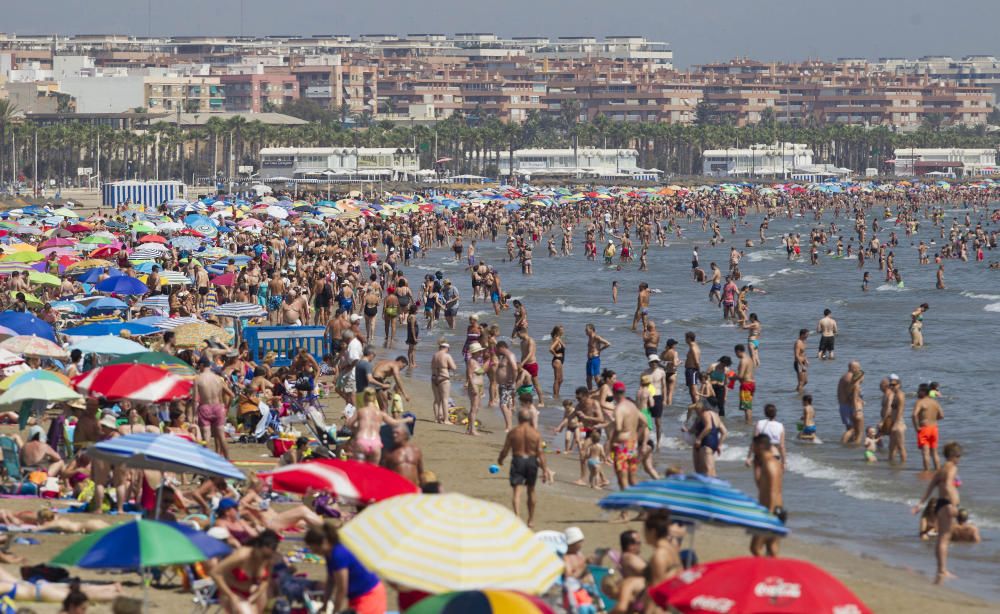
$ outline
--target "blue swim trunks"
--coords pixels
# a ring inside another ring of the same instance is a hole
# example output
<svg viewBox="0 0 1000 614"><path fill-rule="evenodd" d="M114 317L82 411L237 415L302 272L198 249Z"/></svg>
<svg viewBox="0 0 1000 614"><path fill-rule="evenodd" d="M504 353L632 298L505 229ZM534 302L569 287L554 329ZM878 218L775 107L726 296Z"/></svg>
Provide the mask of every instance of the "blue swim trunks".
<svg viewBox="0 0 1000 614"><path fill-rule="evenodd" d="M592 377L599 377L601 370L601 361L600 356L596 356L587 358L586 369L586 375Z"/></svg>

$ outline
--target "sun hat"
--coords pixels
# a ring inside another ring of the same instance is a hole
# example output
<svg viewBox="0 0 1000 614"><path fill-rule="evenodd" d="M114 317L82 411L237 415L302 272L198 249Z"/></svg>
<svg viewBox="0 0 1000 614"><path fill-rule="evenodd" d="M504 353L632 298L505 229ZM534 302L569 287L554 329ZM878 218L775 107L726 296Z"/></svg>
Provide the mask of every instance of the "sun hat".
<svg viewBox="0 0 1000 614"><path fill-rule="evenodd" d="M565 529L564 531L567 545L572 545L584 541L585 537L582 531L579 527L572 526Z"/></svg>
<svg viewBox="0 0 1000 614"><path fill-rule="evenodd" d="M100 426L114 430L117 429L117 420L113 414L107 413L102 416L102 417L99 423Z"/></svg>
<svg viewBox="0 0 1000 614"><path fill-rule="evenodd" d="M483 346L477 342L472 342L468 348L468 354L474 354L480 352L484 350Z"/></svg>

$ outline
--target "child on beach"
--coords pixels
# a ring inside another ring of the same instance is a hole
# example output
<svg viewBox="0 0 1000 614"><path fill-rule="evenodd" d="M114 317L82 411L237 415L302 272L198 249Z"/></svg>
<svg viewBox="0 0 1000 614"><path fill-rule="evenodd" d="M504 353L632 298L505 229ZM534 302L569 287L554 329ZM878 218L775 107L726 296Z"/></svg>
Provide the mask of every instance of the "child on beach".
<svg viewBox="0 0 1000 614"><path fill-rule="evenodd" d="M599 430L592 430L587 437L585 455L589 473L589 484L591 488L597 489L601 489L609 483L603 473L602 465L606 462L607 455L604 447L601 443L601 435Z"/></svg>
<svg viewBox="0 0 1000 614"><path fill-rule="evenodd" d="M574 446L581 450L583 449L583 437L579 422L575 415L575 405L573 399L563 399L562 404L564 411L564 418L556 430L557 434L565 429L564 451L568 453L572 450Z"/></svg>
<svg viewBox="0 0 1000 614"><path fill-rule="evenodd" d="M878 446L879 441L881 437L876 427L869 427L866 431L866 436L864 442L864 454L867 463L877 463L877 458L875 453Z"/></svg>
<svg viewBox="0 0 1000 614"><path fill-rule="evenodd" d="M800 431L798 437L801 441L819 442L816 436L815 415L815 410L812 404L813 400L811 395L803 395L802 400L802 417L799 425Z"/></svg>

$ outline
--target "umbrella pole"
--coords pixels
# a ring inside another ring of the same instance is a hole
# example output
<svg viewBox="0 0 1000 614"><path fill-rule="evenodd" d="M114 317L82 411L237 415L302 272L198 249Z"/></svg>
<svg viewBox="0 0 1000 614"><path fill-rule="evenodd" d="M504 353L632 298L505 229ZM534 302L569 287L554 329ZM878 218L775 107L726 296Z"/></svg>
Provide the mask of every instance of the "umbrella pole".
<svg viewBox="0 0 1000 614"><path fill-rule="evenodd" d="M161 482L157 490L156 507L154 513L154 521L159 519L165 479L165 472L161 471Z"/></svg>

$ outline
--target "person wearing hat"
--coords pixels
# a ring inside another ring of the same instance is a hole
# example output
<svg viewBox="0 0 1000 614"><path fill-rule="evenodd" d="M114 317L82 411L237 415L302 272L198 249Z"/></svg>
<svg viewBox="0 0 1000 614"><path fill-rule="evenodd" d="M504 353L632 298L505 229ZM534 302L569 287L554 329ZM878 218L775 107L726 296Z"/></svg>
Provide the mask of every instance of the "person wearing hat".
<svg viewBox="0 0 1000 614"><path fill-rule="evenodd" d="M650 414L653 419L655 427L655 446L658 447L661 435L661 420L664 408L664 392L667 382L666 374L660 363L660 357L654 352L647 355L647 369L642 372L642 376L648 376L651 389L651 404L649 410Z"/></svg>
<svg viewBox="0 0 1000 614"><path fill-rule="evenodd" d="M567 546L567 551L563 558L565 569L563 578L564 582L564 606L567 611L578 612L595 612L592 598L583 585L588 584L593 585L594 581L589 571L586 558L583 551L585 537L581 529L575 526L565 528L564 534Z"/></svg>
<svg viewBox="0 0 1000 614"><path fill-rule="evenodd" d="M214 526L225 528L234 539L243 545L252 538L257 535L257 530L240 518L238 513L239 507L239 503L237 499L230 497L224 497L216 504L215 511L216 520Z"/></svg>
<svg viewBox="0 0 1000 614"><path fill-rule="evenodd" d="M902 389L900 377L894 373L889 375L887 388L884 392L884 399L883 406L885 410L880 430L881 434L888 434L889 438L888 459L891 464L895 455L898 455L901 464L905 464L907 459L905 440L906 427L905 418L905 394Z"/></svg>
<svg viewBox="0 0 1000 614"><path fill-rule="evenodd" d="M433 398L432 407L436 422L444 424L448 418L448 404L450 395L451 375L457 370L457 366L449 353L450 345L443 337L439 340L438 351L432 356L431 367L431 379Z"/></svg>
<svg viewBox="0 0 1000 614"><path fill-rule="evenodd" d="M474 436L478 434L476 427L476 420L483 400L485 365L483 359L484 348L477 340L468 345L468 358L466 362L466 379L467 391L470 401L468 416L468 426L467 433Z"/></svg>

